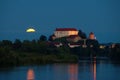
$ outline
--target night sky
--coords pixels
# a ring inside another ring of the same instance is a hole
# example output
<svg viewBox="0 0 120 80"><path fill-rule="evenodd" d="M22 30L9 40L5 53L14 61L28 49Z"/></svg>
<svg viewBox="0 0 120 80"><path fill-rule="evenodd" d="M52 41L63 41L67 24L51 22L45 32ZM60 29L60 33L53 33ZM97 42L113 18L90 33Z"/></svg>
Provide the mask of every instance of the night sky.
<svg viewBox="0 0 120 80"><path fill-rule="evenodd" d="M31 40L33 39L37 39L42 35L48 36L52 34L56 27L57 28L75 28L79 30L80 29L88 35L86 36L88 36L90 32L94 32L98 41L101 43L116 42L120 42L120 0L0 0L0 40L4 40L5 39L15 41L13 40L18 39L22 40L27 39ZM25 32L27 28L28 28L31 27L35 29L37 31L34 33L27 33Z"/></svg>

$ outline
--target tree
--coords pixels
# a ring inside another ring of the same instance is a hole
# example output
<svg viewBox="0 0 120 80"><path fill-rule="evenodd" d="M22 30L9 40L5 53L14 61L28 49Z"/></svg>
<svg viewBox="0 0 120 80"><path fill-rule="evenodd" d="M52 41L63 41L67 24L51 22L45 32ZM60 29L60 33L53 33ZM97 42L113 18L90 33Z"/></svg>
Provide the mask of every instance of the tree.
<svg viewBox="0 0 120 80"><path fill-rule="evenodd" d="M47 37L45 35L41 35L39 40L42 41L47 41Z"/></svg>
<svg viewBox="0 0 120 80"><path fill-rule="evenodd" d="M20 49L22 45L22 42L18 39L16 39L13 45L13 47L16 51L16 49Z"/></svg>
<svg viewBox="0 0 120 80"><path fill-rule="evenodd" d="M27 51L28 53L31 49L31 42L28 40L24 40L22 44L22 50L26 52Z"/></svg>
<svg viewBox="0 0 120 80"><path fill-rule="evenodd" d="M1 46L11 46L12 45L12 41L8 40L4 40L1 42Z"/></svg>
<svg viewBox="0 0 120 80"><path fill-rule="evenodd" d="M52 35L50 35L48 40L51 41L53 41L53 38L54 34Z"/></svg>
<svg viewBox="0 0 120 80"><path fill-rule="evenodd" d="M120 60L120 43L117 43L114 48L111 48L110 56L112 60L115 60L119 62Z"/></svg>
<svg viewBox="0 0 120 80"><path fill-rule="evenodd" d="M79 30L78 34L82 39L86 39L87 37L85 33L80 30Z"/></svg>

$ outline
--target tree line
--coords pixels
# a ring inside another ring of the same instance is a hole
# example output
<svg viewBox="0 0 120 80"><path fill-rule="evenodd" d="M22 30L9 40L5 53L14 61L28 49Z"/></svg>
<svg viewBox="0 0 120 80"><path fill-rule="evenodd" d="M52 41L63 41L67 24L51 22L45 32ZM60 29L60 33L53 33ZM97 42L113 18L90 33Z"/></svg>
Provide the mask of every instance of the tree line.
<svg viewBox="0 0 120 80"><path fill-rule="evenodd" d="M76 62L78 61L78 57L76 55L68 54L70 53L70 49L69 48L65 46L61 47L58 48L53 45L50 45L48 40L47 42L47 40L46 36L42 35L41 35L39 40L35 40L29 41L31 40L26 40L20 41L22 40L17 39L13 42L9 40L4 40L0 41L0 64L1 68L3 66L17 66L21 65L38 64L50 63L59 62L57 63L62 62Z"/></svg>
<svg viewBox="0 0 120 80"><path fill-rule="evenodd" d="M42 34L38 40L26 40L20 41L22 40L17 39L13 42L9 40L4 40L0 41L0 67L5 66L15 66L24 65L28 65L32 64L32 65L36 64L53 63L58 62L56 63L65 62L78 62L79 60L87 57L89 60L92 57L107 57L111 59L109 60L114 60L119 61L120 59L120 43L117 43L114 48L111 48L107 47L103 49L100 49L99 46L100 46L98 42L99 41L93 40L88 40L87 42L88 44L86 45L93 45L93 47L88 46L88 47L85 48L81 46L73 48L70 48L67 44L68 42L63 39L60 40L64 45L60 47L57 47L54 45L50 43L54 42L53 40L52 42L48 41L46 36L43 35ZM83 43L80 41L78 41L78 43ZM83 38L85 38L84 36Z"/></svg>

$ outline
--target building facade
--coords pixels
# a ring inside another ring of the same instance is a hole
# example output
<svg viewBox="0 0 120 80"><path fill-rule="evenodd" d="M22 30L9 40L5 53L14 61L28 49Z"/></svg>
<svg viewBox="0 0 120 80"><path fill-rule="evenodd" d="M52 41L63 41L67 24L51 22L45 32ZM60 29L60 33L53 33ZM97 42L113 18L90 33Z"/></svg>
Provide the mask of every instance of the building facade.
<svg viewBox="0 0 120 80"><path fill-rule="evenodd" d="M78 35L78 30L74 28L56 28L56 30L54 32L55 37L57 38L66 37L72 35Z"/></svg>

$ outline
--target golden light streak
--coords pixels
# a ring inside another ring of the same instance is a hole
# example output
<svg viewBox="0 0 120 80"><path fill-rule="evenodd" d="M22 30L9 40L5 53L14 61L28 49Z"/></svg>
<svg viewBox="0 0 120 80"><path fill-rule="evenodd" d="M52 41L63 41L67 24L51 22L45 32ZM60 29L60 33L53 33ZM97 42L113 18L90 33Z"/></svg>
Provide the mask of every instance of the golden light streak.
<svg viewBox="0 0 120 80"><path fill-rule="evenodd" d="M29 69L27 73L27 80L34 80L34 73L33 69Z"/></svg>
<svg viewBox="0 0 120 80"><path fill-rule="evenodd" d="M78 64L70 64L68 69L70 76L70 80L78 80Z"/></svg>
<svg viewBox="0 0 120 80"><path fill-rule="evenodd" d="M94 80L96 80L96 59L94 57L93 69L93 74Z"/></svg>

